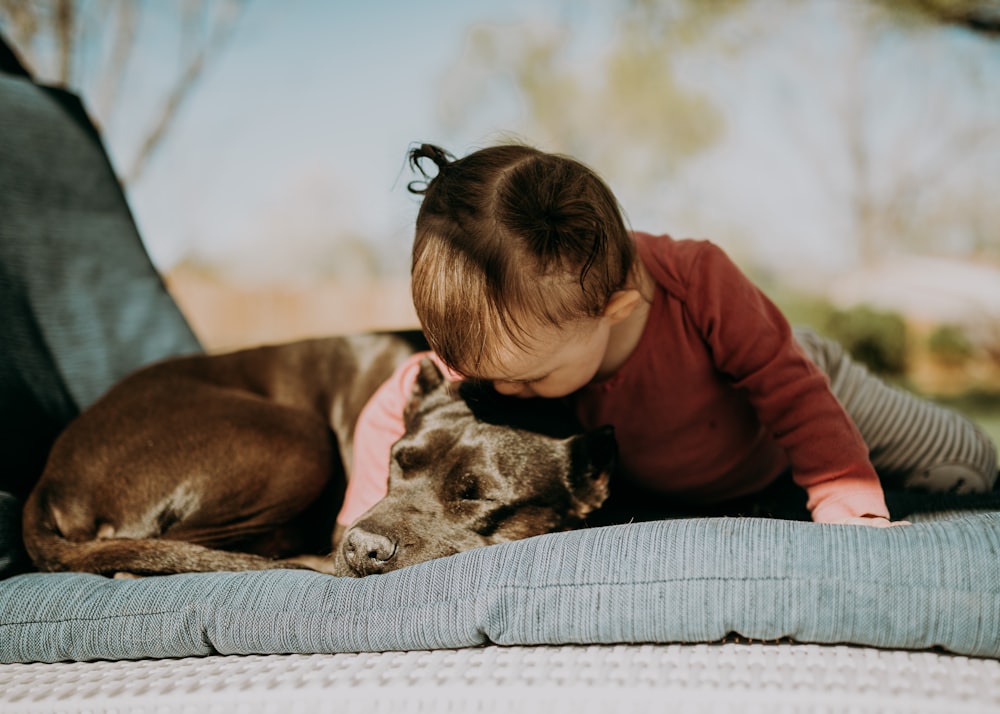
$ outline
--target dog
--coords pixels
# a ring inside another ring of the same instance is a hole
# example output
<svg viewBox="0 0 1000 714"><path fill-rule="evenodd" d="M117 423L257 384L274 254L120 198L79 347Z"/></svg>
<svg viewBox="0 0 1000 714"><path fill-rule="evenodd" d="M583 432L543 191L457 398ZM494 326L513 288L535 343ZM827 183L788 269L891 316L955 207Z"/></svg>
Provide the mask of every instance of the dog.
<svg viewBox="0 0 1000 714"><path fill-rule="evenodd" d="M140 576L169 573L297 568L351 577L380 573L473 548L577 527L606 500L616 453L610 426L583 433L569 412L556 401L507 398L480 384L448 382L431 360L423 360L404 418L406 433L392 448L387 496L346 529L334 525L351 471L353 430L362 407L399 364L427 345L415 331L332 337L252 348L224 354L174 358L143 368L122 380L66 427L53 446L43 474L24 505L23 534L28 553L39 570Z"/></svg>

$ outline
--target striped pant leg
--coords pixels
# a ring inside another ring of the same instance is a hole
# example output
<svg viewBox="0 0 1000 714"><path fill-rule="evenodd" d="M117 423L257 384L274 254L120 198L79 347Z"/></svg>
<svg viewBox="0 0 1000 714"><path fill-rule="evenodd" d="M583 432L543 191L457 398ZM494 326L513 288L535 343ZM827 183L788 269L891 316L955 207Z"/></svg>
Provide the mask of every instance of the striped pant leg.
<svg viewBox="0 0 1000 714"><path fill-rule="evenodd" d="M997 478L997 448L974 423L957 413L887 384L851 358L838 343L820 336L807 328L795 328L795 336L809 356L829 378L833 392L857 426L869 448L871 461L886 488L960 493L990 491Z"/></svg>

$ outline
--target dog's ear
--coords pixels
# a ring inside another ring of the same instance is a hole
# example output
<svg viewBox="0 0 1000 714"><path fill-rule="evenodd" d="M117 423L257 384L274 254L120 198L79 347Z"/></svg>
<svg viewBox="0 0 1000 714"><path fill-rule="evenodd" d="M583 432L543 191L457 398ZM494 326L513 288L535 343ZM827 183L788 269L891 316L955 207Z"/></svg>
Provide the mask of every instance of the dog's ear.
<svg viewBox="0 0 1000 714"><path fill-rule="evenodd" d="M419 369L410 397L404 410L404 423L408 423L430 396L434 395L447 388L447 381L435 362L425 357L420 360Z"/></svg>
<svg viewBox="0 0 1000 714"><path fill-rule="evenodd" d="M429 358L425 357L420 360L419 370L413 392L414 396L426 396L439 389L445 380L443 374L434 361Z"/></svg>
<svg viewBox="0 0 1000 714"><path fill-rule="evenodd" d="M582 519L603 505L609 494L609 481L617 460L617 444L615 440L613 426L603 426L583 434L572 437L572 449L571 488L574 503Z"/></svg>

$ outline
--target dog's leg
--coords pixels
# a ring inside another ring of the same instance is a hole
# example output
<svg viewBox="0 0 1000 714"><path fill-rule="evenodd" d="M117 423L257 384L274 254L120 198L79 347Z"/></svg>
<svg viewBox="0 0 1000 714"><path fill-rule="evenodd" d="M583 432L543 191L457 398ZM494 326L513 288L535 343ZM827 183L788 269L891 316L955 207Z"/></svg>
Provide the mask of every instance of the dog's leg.
<svg viewBox="0 0 1000 714"><path fill-rule="evenodd" d="M334 553L329 556L303 555L285 559L283 562L291 564L291 567L298 565L304 568L336 576L355 577L355 575L347 565L343 558L339 557Z"/></svg>
<svg viewBox="0 0 1000 714"><path fill-rule="evenodd" d="M112 527L106 525L99 528L96 538L81 540L69 539L60 532L59 521L62 514L55 508L46 509L36 491L29 499L24 512L25 526L33 535L32 548L37 553L44 554L45 560L39 560L37 564L45 570L91 572L96 574L139 576L195 572L288 569L310 569L331 574L339 573L332 559L318 557L310 558L271 558L255 554L220 550L184 541L165 538L114 538Z"/></svg>
<svg viewBox="0 0 1000 714"><path fill-rule="evenodd" d="M329 573L333 570L332 564L325 567L324 559L318 558L308 563L292 559L272 559L257 555L217 550L186 542L163 539L122 539L112 538L74 543L65 541L58 547L59 557L66 570L79 570L108 575L125 572L135 575L149 575L196 572L259 570L288 568L293 569L311 569Z"/></svg>

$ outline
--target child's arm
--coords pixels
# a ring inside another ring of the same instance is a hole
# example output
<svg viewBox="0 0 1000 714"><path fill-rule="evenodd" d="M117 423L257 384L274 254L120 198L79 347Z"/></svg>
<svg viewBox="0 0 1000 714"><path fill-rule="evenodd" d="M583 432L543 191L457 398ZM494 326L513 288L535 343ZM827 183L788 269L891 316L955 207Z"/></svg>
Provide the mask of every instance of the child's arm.
<svg viewBox="0 0 1000 714"><path fill-rule="evenodd" d="M887 525L889 516L881 484L868 458L868 450L858 430L831 391L826 376L808 358L793 337L790 326L781 312L717 246L694 242L687 267L689 293L687 307L712 352L717 368L733 378L734 386L746 390L761 419L789 455L795 480L808 492L808 506L815 522Z"/></svg>

